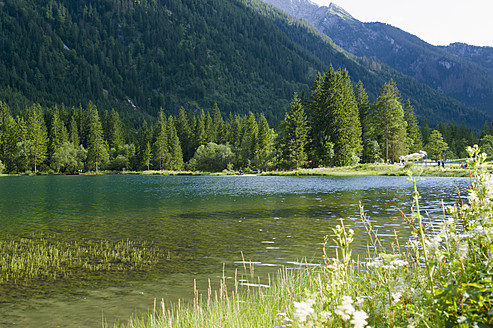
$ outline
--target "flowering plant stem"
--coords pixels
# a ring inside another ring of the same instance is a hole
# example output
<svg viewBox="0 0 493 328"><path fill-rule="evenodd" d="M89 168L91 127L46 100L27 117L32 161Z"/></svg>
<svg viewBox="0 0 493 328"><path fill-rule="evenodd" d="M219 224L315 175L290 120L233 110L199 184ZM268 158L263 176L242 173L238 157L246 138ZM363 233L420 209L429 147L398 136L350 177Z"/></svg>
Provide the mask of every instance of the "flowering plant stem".
<svg viewBox="0 0 493 328"><path fill-rule="evenodd" d="M429 285L432 295L434 295L433 271L428 258L426 243L426 238L423 227L423 217L420 213L419 201L420 197L419 193L417 189L417 179L411 176L408 181L412 183L414 188L413 193L413 199L415 203L416 207L416 214L419 220L419 234L423 255L427 272L428 279L429 281Z"/></svg>

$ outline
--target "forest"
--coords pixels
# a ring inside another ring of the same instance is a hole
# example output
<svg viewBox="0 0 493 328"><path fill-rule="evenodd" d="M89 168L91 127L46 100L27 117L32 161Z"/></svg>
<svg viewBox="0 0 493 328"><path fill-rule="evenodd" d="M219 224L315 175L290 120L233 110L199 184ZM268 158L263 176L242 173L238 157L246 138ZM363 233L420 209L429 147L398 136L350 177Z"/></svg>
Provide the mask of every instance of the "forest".
<svg viewBox="0 0 493 328"><path fill-rule="evenodd" d="M488 115L448 97L442 93L412 79L371 58L357 58L335 46L330 38L320 33L307 23L289 16L259 0L139 0L73 0L69 1L51 0L6 0L0 2L0 97L9 107L14 116L36 103L47 109L63 103L68 107L87 106L90 100L102 112L106 109L115 109L123 120L129 119L139 124L157 117L161 108L167 116L177 116L181 106L188 113L200 114L200 108L211 109L216 103L223 113L245 116L251 111L259 119L262 112L270 124L279 124L294 92L309 92L311 84L318 72L326 72L331 65L347 69L355 81L362 81L371 101L375 101L383 84L391 79L397 83L404 98L413 99L413 106L419 120L427 119L432 127L441 122L464 123L476 131L482 129L482 122L492 120Z"/></svg>
<svg viewBox="0 0 493 328"><path fill-rule="evenodd" d="M493 125L485 124L480 136L463 124L459 126L453 123L439 124L432 129L425 120L418 124L411 101L403 102L396 84L391 80L383 86L376 101L371 103L362 83L353 84L346 70L335 70L331 67L325 74L318 74L312 84L310 94L294 94L282 122L277 127L271 127L264 114L255 115L251 111L246 115L230 114L225 118L216 104L210 110L190 111L180 108L178 115L166 115L162 109L155 120L144 121L140 124L121 118L118 111L98 108L91 100L84 106L68 108L62 104L44 108L38 104L27 107L23 112L14 116L6 102L0 102L0 167L4 173L73 173L84 171L189 170L216 172L226 170L277 170L310 167L348 166L358 163L398 162L400 156L426 149L430 159L446 159L466 157L465 146L479 143L487 152L493 150Z"/></svg>

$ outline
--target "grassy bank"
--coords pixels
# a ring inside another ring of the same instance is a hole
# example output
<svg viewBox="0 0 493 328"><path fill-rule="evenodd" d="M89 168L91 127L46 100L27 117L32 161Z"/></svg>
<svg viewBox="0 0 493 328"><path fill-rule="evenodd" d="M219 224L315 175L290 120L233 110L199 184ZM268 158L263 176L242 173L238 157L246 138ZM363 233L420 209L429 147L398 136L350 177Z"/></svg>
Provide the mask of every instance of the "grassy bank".
<svg viewBox="0 0 493 328"><path fill-rule="evenodd" d="M255 170L244 170L245 175L284 176L331 176L335 177L352 176L407 176L410 169L420 172L420 175L425 176L462 177L469 177L469 170L461 168L459 164L446 164L445 167L439 167L434 164L424 165L412 165L414 164L400 165L370 164L359 164L354 166L308 169L302 168L294 170L282 171L268 171L260 173ZM237 171L229 170L225 170L221 172L213 172L182 170L181 171L169 170L124 171L108 171L103 170L96 172L92 171L81 173L84 175L150 175L173 176L218 176L239 175ZM17 176L54 175L59 175L51 170L50 172L39 172L35 175L32 171L20 174L13 174ZM493 173L493 167L484 168ZM8 174L1 174L0 176L8 176Z"/></svg>
<svg viewBox="0 0 493 328"><path fill-rule="evenodd" d="M158 301L147 316L132 319L127 327L344 327L492 327L493 321L493 178L481 165L485 159L477 148L471 148L469 163L473 177L468 199L459 199L456 205L445 208L441 223L434 223L421 212L419 206L418 180L410 177L410 181L415 186L411 214L403 214L403 219L408 223L412 236L404 246L397 241L390 245L383 245L361 206L361 218L368 232L368 255L364 259L352 257L351 246L354 231L344 228L343 221L333 229L333 234L325 239L323 251L325 261L320 267L297 270L282 269L274 282L269 283L268 287L256 284L252 276L248 289L240 288L241 280L236 273L233 283L228 284L225 278L221 280L220 289L216 291L209 290L201 294L195 290L193 302L187 305L179 304L168 306ZM325 252L326 246L337 246L337 256L331 259ZM244 274L249 273L245 266Z"/></svg>

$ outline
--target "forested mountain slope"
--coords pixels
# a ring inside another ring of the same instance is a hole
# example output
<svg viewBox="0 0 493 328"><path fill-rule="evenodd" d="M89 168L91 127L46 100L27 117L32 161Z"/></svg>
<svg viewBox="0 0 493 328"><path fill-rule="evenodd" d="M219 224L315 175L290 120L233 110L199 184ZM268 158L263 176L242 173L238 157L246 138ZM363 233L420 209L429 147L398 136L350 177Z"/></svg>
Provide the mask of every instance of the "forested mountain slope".
<svg viewBox="0 0 493 328"><path fill-rule="evenodd" d="M469 106L477 107L493 115L493 84L492 49L487 47L474 47L457 44L446 47L437 47L427 43L413 35L390 25L379 23L363 23L354 18L347 12L333 3L328 6L319 6L308 0L264 0L294 16L305 19L321 32L329 36L335 44L354 55L364 59L369 63L376 60L389 66L399 72L415 79L464 103Z"/></svg>
<svg viewBox="0 0 493 328"><path fill-rule="evenodd" d="M281 119L294 92L308 91L317 73L326 71L330 66L347 68L354 82L361 79L371 98L375 99L382 85L391 78L396 81L404 99L410 98L420 119L426 118L433 125L443 122L464 122L478 130L489 117L405 76L371 60L361 60L340 49L329 39L304 22L293 18L257 0L228 1L222 0L94 0L82 1L40 0L5 0L0 2L0 99L7 102L14 112L20 111L30 103L38 102L45 107L63 103L69 106L78 106L91 100L101 109L115 108L124 116L143 119L147 115L155 117L162 106L169 114L177 114L180 105L192 111L201 108L210 109L216 102L223 113L263 113L273 124Z"/></svg>

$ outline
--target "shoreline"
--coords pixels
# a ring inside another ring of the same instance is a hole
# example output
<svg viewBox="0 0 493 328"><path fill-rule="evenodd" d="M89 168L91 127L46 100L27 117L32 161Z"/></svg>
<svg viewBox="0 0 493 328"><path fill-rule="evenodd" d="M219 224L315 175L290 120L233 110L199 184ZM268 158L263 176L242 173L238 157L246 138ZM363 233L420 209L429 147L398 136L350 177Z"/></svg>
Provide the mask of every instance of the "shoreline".
<svg viewBox="0 0 493 328"><path fill-rule="evenodd" d="M470 170L466 168L462 168L458 165L454 166L450 165L444 168L431 165L396 165L374 164L359 164L354 166L325 168L303 168L287 171L269 171L258 173L255 171L247 171L241 175L235 171L210 172L194 171L153 170L137 171L100 171L96 172L92 171L80 173L69 174L65 173L43 172L35 174L32 172L12 174L0 174L0 176L40 176L63 175L119 175L170 176L300 176L328 176L332 177L371 176L408 176L410 171L415 175L423 176L446 177L470 177ZM493 172L493 168L487 170Z"/></svg>

